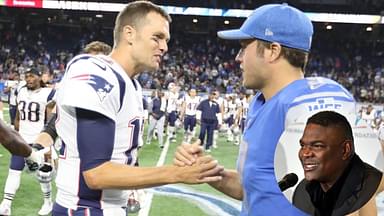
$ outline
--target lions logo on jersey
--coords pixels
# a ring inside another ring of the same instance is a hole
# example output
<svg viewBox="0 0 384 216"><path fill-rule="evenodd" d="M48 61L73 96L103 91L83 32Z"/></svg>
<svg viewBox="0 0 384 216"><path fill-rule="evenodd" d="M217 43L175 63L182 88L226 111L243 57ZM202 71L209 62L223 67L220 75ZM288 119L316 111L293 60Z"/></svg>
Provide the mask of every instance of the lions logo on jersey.
<svg viewBox="0 0 384 216"><path fill-rule="evenodd" d="M91 74L83 74L85 75L80 75L72 77L71 79L79 80L83 80L87 82L96 92L100 100L103 101L107 94L111 92L111 91L114 86L103 78L99 76Z"/></svg>

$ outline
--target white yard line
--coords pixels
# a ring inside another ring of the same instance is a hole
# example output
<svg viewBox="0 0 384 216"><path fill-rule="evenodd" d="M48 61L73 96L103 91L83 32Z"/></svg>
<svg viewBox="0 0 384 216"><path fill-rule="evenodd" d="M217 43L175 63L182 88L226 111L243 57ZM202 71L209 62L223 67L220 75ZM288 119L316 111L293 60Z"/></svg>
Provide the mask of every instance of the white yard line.
<svg viewBox="0 0 384 216"><path fill-rule="evenodd" d="M185 186L177 185L168 185L149 189L154 193L158 195L165 196L170 196L175 197L179 199L183 199L200 208L206 215L213 216L233 216L240 215L241 203L242 202L232 199L221 196L214 195L209 193L196 190Z"/></svg>
<svg viewBox="0 0 384 216"><path fill-rule="evenodd" d="M153 193L149 191L146 192L145 202L142 206L141 210L139 212L138 216L148 216L151 208L151 205L153 197ZM169 146L170 144L169 139L166 139L166 140L165 144L158 161L156 165L158 167L164 165L165 159L168 152Z"/></svg>

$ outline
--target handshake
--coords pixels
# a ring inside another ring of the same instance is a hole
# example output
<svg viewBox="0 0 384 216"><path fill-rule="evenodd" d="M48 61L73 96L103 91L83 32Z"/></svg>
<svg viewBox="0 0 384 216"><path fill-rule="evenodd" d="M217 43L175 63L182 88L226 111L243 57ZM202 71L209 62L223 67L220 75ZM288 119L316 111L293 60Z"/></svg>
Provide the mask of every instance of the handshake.
<svg viewBox="0 0 384 216"><path fill-rule="evenodd" d="M213 183L222 180L222 176L224 171L224 167L218 164L218 161L213 159L210 155L204 155L204 152L202 146L200 146L200 140L192 144L184 143L177 148L173 162L174 166L182 168L186 172L183 178L183 183L191 184L202 183Z"/></svg>

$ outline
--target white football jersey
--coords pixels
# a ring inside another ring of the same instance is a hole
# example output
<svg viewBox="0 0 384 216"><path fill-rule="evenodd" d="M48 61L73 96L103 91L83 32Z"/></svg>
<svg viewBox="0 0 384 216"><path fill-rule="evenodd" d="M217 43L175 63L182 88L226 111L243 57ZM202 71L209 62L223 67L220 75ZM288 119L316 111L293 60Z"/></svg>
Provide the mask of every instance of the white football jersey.
<svg viewBox="0 0 384 216"><path fill-rule="evenodd" d="M246 118L248 114L249 107L249 103L246 97L244 97L244 98L240 100L240 105L242 109L242 114L241 118Z"/></svg>
<svg viewBox="0 0 384 216"><path fill-rule="evenodd" d="M169 93L168 91L167 97L168 95L167 104L167 112L170 113L174 111L177 111L177 106L179 95L180 94L176 92L176 93L170 91Z"/></svg>
<svg viewBox="0 0 384 216"><path fill-rule="evenodd" d="M186 95L184 100L186 108L185 109L185 115L189 115L192 116L196 115L197 107L200 102L200 97L198 96L196 96L193 98L188 95Z"/></svg>
<svg viewBox="0 0 384 216"><path fill-rule="evenodd" d="M229 116L231 115L235 115L237 111L238 105L232 100L228 101L227 101L226 105L227 105L226 109L225 109Z"/></svg>
<svg viewBox="0 0 384 216"><path fill-rule="evenodd" d="M378 137L380 141L384 143L384 125L382 124L381 124L378 131Z"/></svg>
<svg viewBox="0 0 384 216"><path fill-rule="evenodd" d="M224 103L224 98L220 97L213 99L216 101L220 108L220 112L222 107L223 107Z"/></svg>
<svg viewBox="0 0 384 216"><path fill-rule="evenodd" d="M41 88L34 90L28 90L26 86L24 86L18 90L17 98L16 99L17 103L17 107L19 115L19 132L22 137L29 143L34 142L37 136L43 128L46 120L46 106L53 98L55 91L50 88Z"/></svg>
<svg viewBox="0 0 384 216"><path fill-rule="evenodd" d="M59 165L56 181L58 190L56 199L57 203L67 208L75 209L79 206L88 206L101 209L120 208L126 205L128 197L127 191L115 189L97 190L92 190L87 187L81 175L78 140L80 136L92 136L92 130L87 134L77 134L77 121L75 112L75 108L79 108L88 110L99 113L113 120L115 124L114 141L109 160L116 163L134 165L137 159L137 148L139 144L139 137L143 115L142 89L138 81L130 78L119 64L107 56L95 56L84 54L76 57L69 62L64 76L57 94L58 119L56 125L58 135L63 139L63 146L60 150ZM94 153L88 151L87 156L91 157L99 150L95 146Z"/></svg>

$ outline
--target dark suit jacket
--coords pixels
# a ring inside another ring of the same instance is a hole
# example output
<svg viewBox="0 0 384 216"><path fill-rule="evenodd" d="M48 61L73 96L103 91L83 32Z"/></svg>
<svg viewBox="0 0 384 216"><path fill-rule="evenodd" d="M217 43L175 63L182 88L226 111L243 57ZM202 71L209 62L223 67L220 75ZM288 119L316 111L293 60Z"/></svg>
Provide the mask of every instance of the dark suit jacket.
<svg viewBox="0 0 384 216"><path fill-rule="evenodd" d="M364 162L355 154L351 161L350 168L346 174L345 180L341 187L340 192L334 205L331 216L343 216L349 213L351 213L359 209L369 201L376 191L381 180L382 174L380 171ZM293 197L293 202L294 206L311 215L320 215L318 210L312 203L309 191L311 190L319 183L314 181L309 182L303 179L296 188Z"/></svg>

